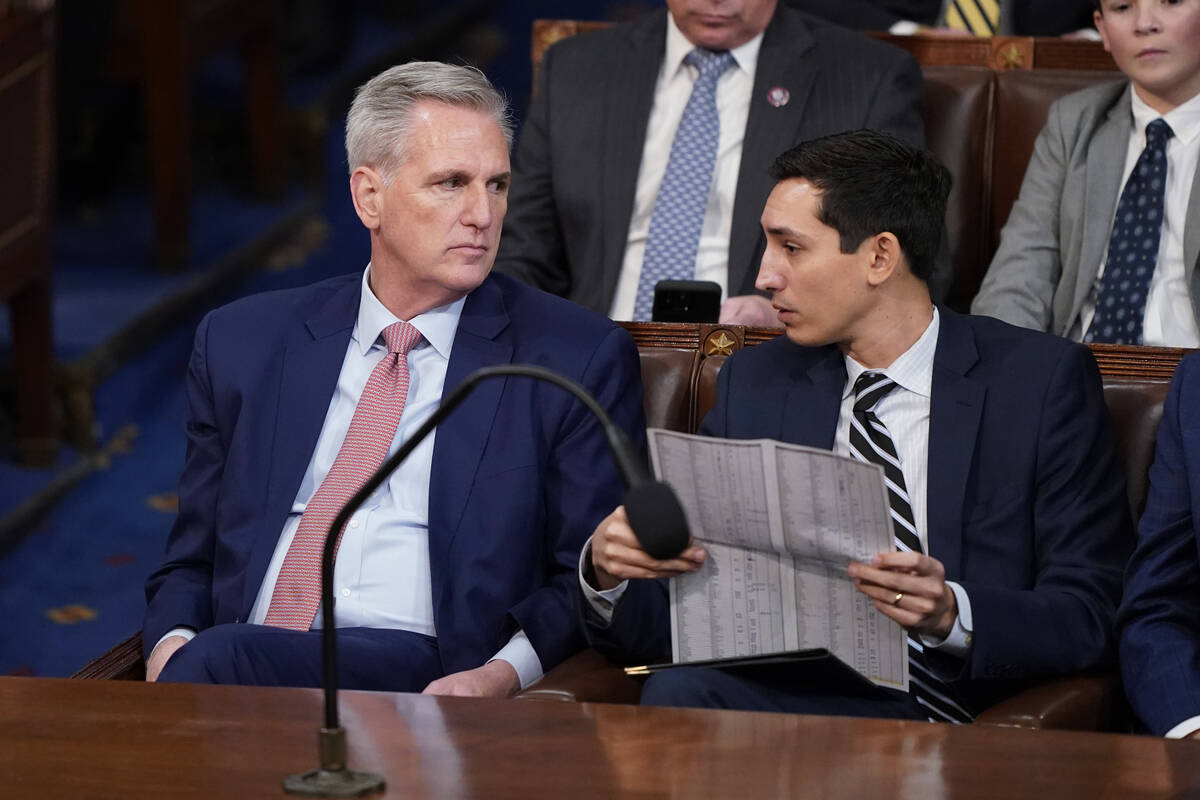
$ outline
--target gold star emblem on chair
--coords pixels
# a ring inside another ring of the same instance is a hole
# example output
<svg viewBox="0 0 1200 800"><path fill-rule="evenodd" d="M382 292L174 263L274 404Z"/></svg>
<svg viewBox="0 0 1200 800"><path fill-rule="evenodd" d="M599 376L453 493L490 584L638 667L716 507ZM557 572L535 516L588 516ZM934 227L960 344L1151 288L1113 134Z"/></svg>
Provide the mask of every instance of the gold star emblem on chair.
<svg viewBox="0 0 1200 800"><path fill-rule="evenodd" d="M737 343L735 339L729 335L729 331L719 330L709 335L706 344L706 355L710 356L719 355L728 356L732 354L734 348Z"/></svg>

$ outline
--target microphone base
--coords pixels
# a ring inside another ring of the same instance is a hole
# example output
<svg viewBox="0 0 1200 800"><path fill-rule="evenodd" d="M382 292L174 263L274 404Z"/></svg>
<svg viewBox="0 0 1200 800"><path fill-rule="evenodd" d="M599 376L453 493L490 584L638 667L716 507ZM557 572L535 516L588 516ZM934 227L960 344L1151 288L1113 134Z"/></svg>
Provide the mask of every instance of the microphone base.
<svg viewBox="0 0 1200 800"><path fill-rule="evenodd" d="M321 767L303 774L289 776L282 784L286 793L304 797L359 797L383 791L386 785L383 777L373 773L346 770L347 755L346 732L341 726L332 728L322 727L318 733L319 759Z"/></svg>
<svg viewBox="0 0 1200 800"><path fill-rule="evenodd" d="M308 772L290 776L283 781L283 787L286 793L303 797L359 797L384 791L386 784L384 778L380 775L343 769L337 770L319 768Z"/></svg>

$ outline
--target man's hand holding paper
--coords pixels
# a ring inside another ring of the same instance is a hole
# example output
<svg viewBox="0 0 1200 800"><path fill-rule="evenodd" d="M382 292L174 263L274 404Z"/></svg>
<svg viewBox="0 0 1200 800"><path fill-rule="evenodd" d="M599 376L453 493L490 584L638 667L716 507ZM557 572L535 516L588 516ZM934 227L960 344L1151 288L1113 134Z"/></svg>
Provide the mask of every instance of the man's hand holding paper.
<svg viewBox="0 0 1200 800"><path fill-rule="evenodd" d="M871 598L876 609L911 632L945 639L952 629L958 613L956 595L946 583L944 567L940 560L918 553L899 551L887 551L873 557L870 564L853 562L846 568L857 589Z"/></svg>

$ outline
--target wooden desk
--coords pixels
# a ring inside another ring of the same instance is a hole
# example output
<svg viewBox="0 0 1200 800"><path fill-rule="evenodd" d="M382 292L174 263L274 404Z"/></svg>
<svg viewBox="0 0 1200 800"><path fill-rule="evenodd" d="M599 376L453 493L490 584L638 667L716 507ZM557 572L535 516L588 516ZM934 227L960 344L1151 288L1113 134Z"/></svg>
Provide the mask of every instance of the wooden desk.
<svg viewBox="0 0 1200 800"><path fill-rule="evenodd" d="M499 701L343 692L342 722L349 729L350 767L381 772L388 782L387 797L406 798L776 797L917 798L1139 798L1196 796L1200 791L1200 744L1130 736L1027 731L903 722L530 701ZM13 678L0 678L0 796L7 798L282 798L281 778L314 767L316 732L322 706L319 691Z"/></svg>

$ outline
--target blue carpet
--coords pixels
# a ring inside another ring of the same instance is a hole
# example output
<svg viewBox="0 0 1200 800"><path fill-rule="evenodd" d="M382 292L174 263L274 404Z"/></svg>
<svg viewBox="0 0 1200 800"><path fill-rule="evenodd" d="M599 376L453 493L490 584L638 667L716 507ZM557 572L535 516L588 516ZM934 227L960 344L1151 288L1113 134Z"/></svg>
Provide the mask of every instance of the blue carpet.
<svg viewBox="0 0 1200 800"><path fill-rule="evenodd" d="M34 526L23 542L0 560L0 617L10 621L8 634L0 643L0 675L66 676L140 627L144 604L142 587L146 577L159 564L174 511L174 493L184 454L186 411L184 378L194 330L202 310L179 320L177 328L99 386L95 398L96 415L103 429L130 441L111 455L109 466L88 476ZM237 287L230 287L230 296L300 285L364 267L369 256L369 243L351 207L342 181L331 180L324 211L331 225L328 240L301 266L284 272L260 271ZM331 129L326 139L326 158L343 159L341 126Z"/></svg>

